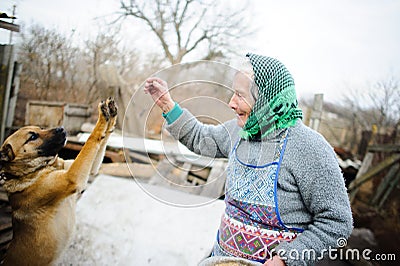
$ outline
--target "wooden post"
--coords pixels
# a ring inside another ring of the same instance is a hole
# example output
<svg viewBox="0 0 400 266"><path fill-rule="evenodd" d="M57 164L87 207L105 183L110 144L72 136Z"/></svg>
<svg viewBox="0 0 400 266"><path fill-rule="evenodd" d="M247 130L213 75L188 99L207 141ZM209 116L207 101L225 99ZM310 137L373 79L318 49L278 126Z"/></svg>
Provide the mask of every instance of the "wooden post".
<svg viewBox="0 0 400 266"><path fill-rule="evenodd" d="M12 75L14 68L11 66L14 61L14 53L12 45L1 45L0 48L0 105L0 109L2 112L1 118L0 135L0 143L4 142L5 136L6 122L8 114L10 93L11 87Z"/></svg>
<svg viewBox="0 0 400 266"><path fill-rule="evenodd" d="M310 128L314 129L314 130L318 131L322 114L323 104L323 94L315 94L314 97L314 101L312 111L310 117Z"/></svg>
<svg viewBox="0 0 400 266"><path fill-rule="evenodd" d="M14 67L11 85L10 90L9 104L8 109L5 126L6 126L6 130L11 128L13 125L14 118L15 114L15 110L18 96L20 81L20 74L22 69L22 65L18 62L14 62ZM8 135L8 132L6 132L6 135Z"/></svg>

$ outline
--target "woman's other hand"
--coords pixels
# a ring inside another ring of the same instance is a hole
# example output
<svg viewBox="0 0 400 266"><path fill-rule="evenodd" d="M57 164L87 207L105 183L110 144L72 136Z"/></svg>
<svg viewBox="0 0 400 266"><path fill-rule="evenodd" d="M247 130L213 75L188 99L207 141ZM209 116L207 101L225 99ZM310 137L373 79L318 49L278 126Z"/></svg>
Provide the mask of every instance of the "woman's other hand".
<svg viewBox="0 0 400 266"><path fill-rule="evenodd" d="M284 266L286 265L284 261L278 256L273 256L272 258L266 261L263 265L264 266Z"/></svg>

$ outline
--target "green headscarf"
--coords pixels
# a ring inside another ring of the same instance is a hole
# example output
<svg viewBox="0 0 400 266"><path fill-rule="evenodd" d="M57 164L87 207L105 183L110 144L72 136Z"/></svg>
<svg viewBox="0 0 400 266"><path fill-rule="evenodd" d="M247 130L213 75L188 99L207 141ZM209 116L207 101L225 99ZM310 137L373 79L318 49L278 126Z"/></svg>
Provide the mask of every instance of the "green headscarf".
<svg viewBox="0 0 400 266"><path fill-rule="evenodd" d="M250 60L254 73L254 81L258 88L258 96L250 114L245 124L240 133L240 136L245 139L253 139L258 137L265 138L272 132L277 129L283 129L295 125L297 118L302 118L302 111L298 108L298 104L295 90L294 81L291 75L284 65L276 59L249 53L246 55Z"/></svg>

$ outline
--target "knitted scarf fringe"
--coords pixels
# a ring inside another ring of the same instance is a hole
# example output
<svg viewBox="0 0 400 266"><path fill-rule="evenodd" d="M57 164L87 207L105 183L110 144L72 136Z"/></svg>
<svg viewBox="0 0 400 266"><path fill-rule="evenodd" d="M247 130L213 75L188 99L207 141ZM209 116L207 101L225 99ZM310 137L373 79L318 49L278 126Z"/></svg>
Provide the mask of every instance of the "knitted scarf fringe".
<svg viewBox="0 0 400 266"><path fill-rule="evenodd" d="M239 134L241 138L249 140L261 134L261 138L265 138L275 130L287 128L295 125L297 118L302 118L302 113L301 109L297 108L297 104L293 107L291 103L297 102L294 86L289 86L282 91L273 98L269 105L259 107L256 113L252 111L244 127L240 130Z"/></svg>

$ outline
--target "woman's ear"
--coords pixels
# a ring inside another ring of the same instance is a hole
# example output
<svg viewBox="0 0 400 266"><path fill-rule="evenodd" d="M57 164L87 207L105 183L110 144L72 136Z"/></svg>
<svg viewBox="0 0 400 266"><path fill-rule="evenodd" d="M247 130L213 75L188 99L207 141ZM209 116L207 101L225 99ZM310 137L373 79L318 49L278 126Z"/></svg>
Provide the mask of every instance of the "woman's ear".
<svg viewBox="0 0 400 266"><path fill-rule="evenodd" d="M8 162L12 161L15 157L15 155L13 151L12 146L10 144L6 144L5 147L4 145L0 151L0 163L3 164L4 162Z"/></svg>

